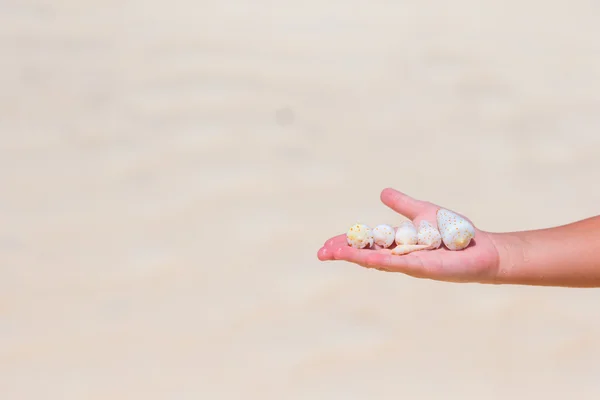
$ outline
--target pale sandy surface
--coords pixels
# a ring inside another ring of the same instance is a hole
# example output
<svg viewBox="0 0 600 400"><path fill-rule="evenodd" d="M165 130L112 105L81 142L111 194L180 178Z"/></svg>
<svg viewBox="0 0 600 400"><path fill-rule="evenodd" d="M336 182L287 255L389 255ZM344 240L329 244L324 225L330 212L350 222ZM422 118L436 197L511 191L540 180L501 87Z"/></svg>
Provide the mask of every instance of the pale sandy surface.
<svg viewBox="0 0 600 400"><path fill-rule="evenodd" d="M348 264L317 262L316 252L325 239L357 221L398 223L399 218L379 203L379 191L388 185L465 213L486 230L514 230L557 225L600 213L600 5L593 1L473 0L439 1L164 1L2 0L0 12L0 399L17 399L600 399L600 291L443 284L361 269ZM294 115L290 125L276 122L287 110Z"/></svg>

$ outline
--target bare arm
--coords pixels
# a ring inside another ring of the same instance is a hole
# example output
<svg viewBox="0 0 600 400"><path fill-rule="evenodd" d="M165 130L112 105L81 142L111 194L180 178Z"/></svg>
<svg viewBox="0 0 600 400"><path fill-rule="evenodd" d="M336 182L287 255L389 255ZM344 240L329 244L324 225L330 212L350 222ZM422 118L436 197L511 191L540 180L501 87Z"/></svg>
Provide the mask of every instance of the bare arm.
<svg viewBox="0 0 600 400"><path fill-rule="evenodd" d="M430 251L422 251L400 256L391 255L389 250L354 249L347 244L345 234L336 236L328 240L318 252L318 258L323 261L335 260L346 261L365 267L392 272L400 272L414 277L453 282L472 282L490 284L509 284L574 287L600 287L600 215L566 225L545 229L507 233L491 233L477 229L473 244L460 251L451 251L443 247ZM440 206L429 202L418 200L389 187L381 192L381 201L396 212L417 223L422 220L436 222L436 213Z"/></svg>
<svg viewBox="0 0 600 400"><path fill-rule="evenodd" d="M600 287L600 215L563 226L539 230L508 233L491 234L492 239L498 251L500 261L497 276L495 283L502 284L518 284L548 286L581 287Z"/></svg>

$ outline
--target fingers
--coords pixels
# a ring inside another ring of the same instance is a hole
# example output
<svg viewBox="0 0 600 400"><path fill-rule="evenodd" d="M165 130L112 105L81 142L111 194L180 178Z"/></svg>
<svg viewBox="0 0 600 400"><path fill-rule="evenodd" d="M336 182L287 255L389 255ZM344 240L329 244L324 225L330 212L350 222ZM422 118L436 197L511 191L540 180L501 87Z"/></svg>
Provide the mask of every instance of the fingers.
<svg viewBox="0 0 600 400"><path fill-rule="evenodd" d="M424 202L413 198L403 193L391 188L387 188L382 191L380 196L381 200L386 206L412 220L413 220L418 216L422 214L432 207L431 203Z"/></svg>
<svg viewBox="0 0 600 400"><path fill-rule="evenodd" d="M353 263L366 268L376 269L382 271L402 273L417 278L434 278L436 267L427 261L427 256L414 253L400 256L396 255L392 255L390 249L382 249L378 250L368 249L357 249L347 245L345 241L344 235L339 235L327 241L325 245L318 251L318 259L322 261L345 261ZM427 250L422 253L429 253Z"/></svg>
<svg viewBox="0 0 600 400"><path fill-rule="evenodd" d="M396 256L392 255L390 250L365 250L357 249L347 246L343 246L335 249L328 249L332 253L333 259L347 261L369 268L373 268L384 271L393 272L400 272L415 277L422 278L427 277L427 272L421 259L415 255L411 254L403 256Z"/></svg>
<svg viewBox="0 0 600 400"><path fill-rule="evenodd" d="M329 239L325 242L324 247L329 247L347 243L346 234L340 234Z"/></svg>
<svg viewBox="0 0 600 400"><path fill-rule="evenodd" d="M323 246L319 250L317 254L318 259L322 261L334 260L333 253L333 249L343 246L347 246L346 234L341 234L327 240Z"/></svg>
<svg viewBox="0 0 600 400"><path fill-rule="evenodd" d="M335 259L333 253L333 247L329 247L325 246L318 251L317 256L320 261L328 261L333 260Z"/></svg>

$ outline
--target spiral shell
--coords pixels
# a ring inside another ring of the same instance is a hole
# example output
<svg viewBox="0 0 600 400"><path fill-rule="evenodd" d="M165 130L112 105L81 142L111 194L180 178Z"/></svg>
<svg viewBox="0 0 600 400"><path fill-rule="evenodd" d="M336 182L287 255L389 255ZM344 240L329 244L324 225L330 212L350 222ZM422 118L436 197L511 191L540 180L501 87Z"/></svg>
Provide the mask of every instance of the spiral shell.
<svg viewBox="0 0 600 400"><path fill-rule="evenodd" d="M420 245L416 244L418 245L399 245L392 249L391 252L394 255L403 255L411 253L415 251L418 251L428 249L429 246L425 245Z"/></svg>

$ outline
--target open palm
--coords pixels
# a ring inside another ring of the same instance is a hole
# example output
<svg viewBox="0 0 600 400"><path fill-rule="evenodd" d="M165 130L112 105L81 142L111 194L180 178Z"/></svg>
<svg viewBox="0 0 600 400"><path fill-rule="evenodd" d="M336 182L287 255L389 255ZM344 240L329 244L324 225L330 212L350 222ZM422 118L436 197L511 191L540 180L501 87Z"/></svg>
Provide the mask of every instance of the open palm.
<svg viewBox="0 0 600 400"><path fill-rule="evenodd" d="M459 251L448 250L443 244L438 249L418 251L405 255L392 255L390 249L356 249L348 246L345 234L338 235L328 240L318 253L318 257L321 261L336 260L341 260L354 263L369 268L392 272L400 272L414 277L453 282L474 282L487 283L494 282L498 272L499 256L491 234L480 230L475 227L475 237L467 248ZM398 191L389 188L382 191L381 196L381 201L395 211L410 219L418 226L421 220L426 220L437 227L436 216L437 210L443 208L431 203L414 199Z"/></svg>

